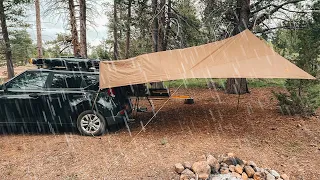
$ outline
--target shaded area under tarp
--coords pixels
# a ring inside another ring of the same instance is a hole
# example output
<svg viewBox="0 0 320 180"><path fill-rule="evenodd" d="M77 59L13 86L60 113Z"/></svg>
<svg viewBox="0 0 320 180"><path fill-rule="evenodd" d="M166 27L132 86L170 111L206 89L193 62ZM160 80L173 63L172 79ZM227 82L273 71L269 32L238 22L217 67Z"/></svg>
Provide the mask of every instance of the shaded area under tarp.
<svg viewBox="0 0 320 180"><path fill-rule="evenodd" d="M258 38L248 30L246 30L237 35L218 42L182 49L171 50L160 52L145 54L125 60L113 61L100 61L100 89L129 85L153 82L192 78L275 78L298 79L316 79L277 53L263 41Z"/></svg>

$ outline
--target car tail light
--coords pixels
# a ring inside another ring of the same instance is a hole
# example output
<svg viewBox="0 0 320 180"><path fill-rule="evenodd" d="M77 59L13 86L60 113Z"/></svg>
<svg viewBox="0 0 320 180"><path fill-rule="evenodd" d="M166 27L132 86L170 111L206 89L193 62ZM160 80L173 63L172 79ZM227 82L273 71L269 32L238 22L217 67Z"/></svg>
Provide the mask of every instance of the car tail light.
<svg viewBox="0 0 320 180"><path fill-rule="evenodd" d="M125 115L125 109L124 109L120 111L119 110L118 114L123 115Z"/></svg>
<svg viewBox="0 0 320 180"><path fill-rule="evenodd" d="M130 110L130 108L128 104L126 104L122 106L123 109L118 112L118 114L123 115L125 115L125 111Z"/></svg>
<svg viewBox="0 0 320 180"><path fill-rule="evenodd" d="M115 93L113 89L111 88L110 87L107 91L109 96L114 97L115 97Z"/></svg>

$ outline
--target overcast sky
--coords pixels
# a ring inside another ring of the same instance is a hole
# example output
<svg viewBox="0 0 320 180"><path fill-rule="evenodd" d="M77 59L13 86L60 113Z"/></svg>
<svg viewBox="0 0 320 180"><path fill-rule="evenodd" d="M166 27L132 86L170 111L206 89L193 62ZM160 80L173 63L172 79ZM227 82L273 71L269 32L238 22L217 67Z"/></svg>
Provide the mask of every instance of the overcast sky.
<svg viewBox="0 0 320 180"><path fill-rule="evenodd" d="M100 43L100 41L107 38L107 31L106 24L108 23L108 19L106 15L105 9L102 5L102 0L95 0L95 7L97 11L96 17L94 20L95 26L93 27L87 25L87 41L92 45L96 45ZM67 33L71 32L67 28L67 22L60 18L56 15L52 15L47 17L43 16L41 17L42 33L43 42L47 41L54 40L57 33ZM36 41L36 28L35 21L36 19L35 14L34 5L31 5L27 11L27 15L26 19L27 23L31 24L31 27L27 29L31 36L34 41ZM46 8L44 3L42 1L41 5L41 15ZM103 2L111 2L111 0L103 0Z"/></svg>

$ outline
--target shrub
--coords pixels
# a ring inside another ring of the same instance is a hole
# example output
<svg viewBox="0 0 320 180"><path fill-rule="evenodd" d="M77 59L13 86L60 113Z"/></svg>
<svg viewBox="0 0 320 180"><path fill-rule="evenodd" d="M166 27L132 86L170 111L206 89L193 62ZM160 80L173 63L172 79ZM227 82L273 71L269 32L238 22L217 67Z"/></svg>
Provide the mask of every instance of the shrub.
<svg viewBox="0 0 320 180"><path fill-rule="evenodd" d="M298 114L304 116L310 116L314 115L316 110L320 105L320 85L318 80L313 81L299 80L287 80L286 82L286 86L288 91L287 93L279 92L275 92L273 91L274 96L277 98L280 111L285 115L293 115Z"/></svg>

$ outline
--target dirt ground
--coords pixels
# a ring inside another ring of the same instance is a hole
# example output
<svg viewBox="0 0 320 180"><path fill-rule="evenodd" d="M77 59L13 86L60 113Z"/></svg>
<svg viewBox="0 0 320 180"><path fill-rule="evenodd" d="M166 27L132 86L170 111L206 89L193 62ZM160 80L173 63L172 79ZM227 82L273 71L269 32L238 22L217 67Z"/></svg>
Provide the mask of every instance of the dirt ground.
<svg viewBox="0 0 320 180"><path fill-rule="evenodd" d="M18 66L14 68L14 72L16 75L21 73L26 70L32 69L36 69L36 66L31 65L27 65L25 66ZM0 66L0 79L4 79L6 82L7 78L7 67L5 66Z"/></svg>
<svg viewBox="0 0 320 180"><path fill-rule="evenodd" d="M134 136L141 130L140 119L144 124L153 116L151 112L139 114L135 123L130 124L131 136L126 128L100 137L86 137L73 133L67 132L56 135L50 134L29 135L25 134L4 135L0 136L0 179L148 179L165 179L178 178L173 171L173 165L178 162L188 161L194 162L203 154L211 153L215 155L232 152L244 160L253 160L259 167L276 169L279 173L286 173L293 180L317 180L320 176L320 117L306 119L296 116L292 117L280 115L277 111L276 100L272 98L271 92L272 88L256 88L251 90L251 94L241 96L239 109L237 111L237 95L227 95L222 92L212 91L205 89L180 89L179 94L193 95L196 104L190 105L185 104L180 100L171 100L161 109L159 113L138 136ZM164 102L163 101L153 101L158 110Z"/></svg>

